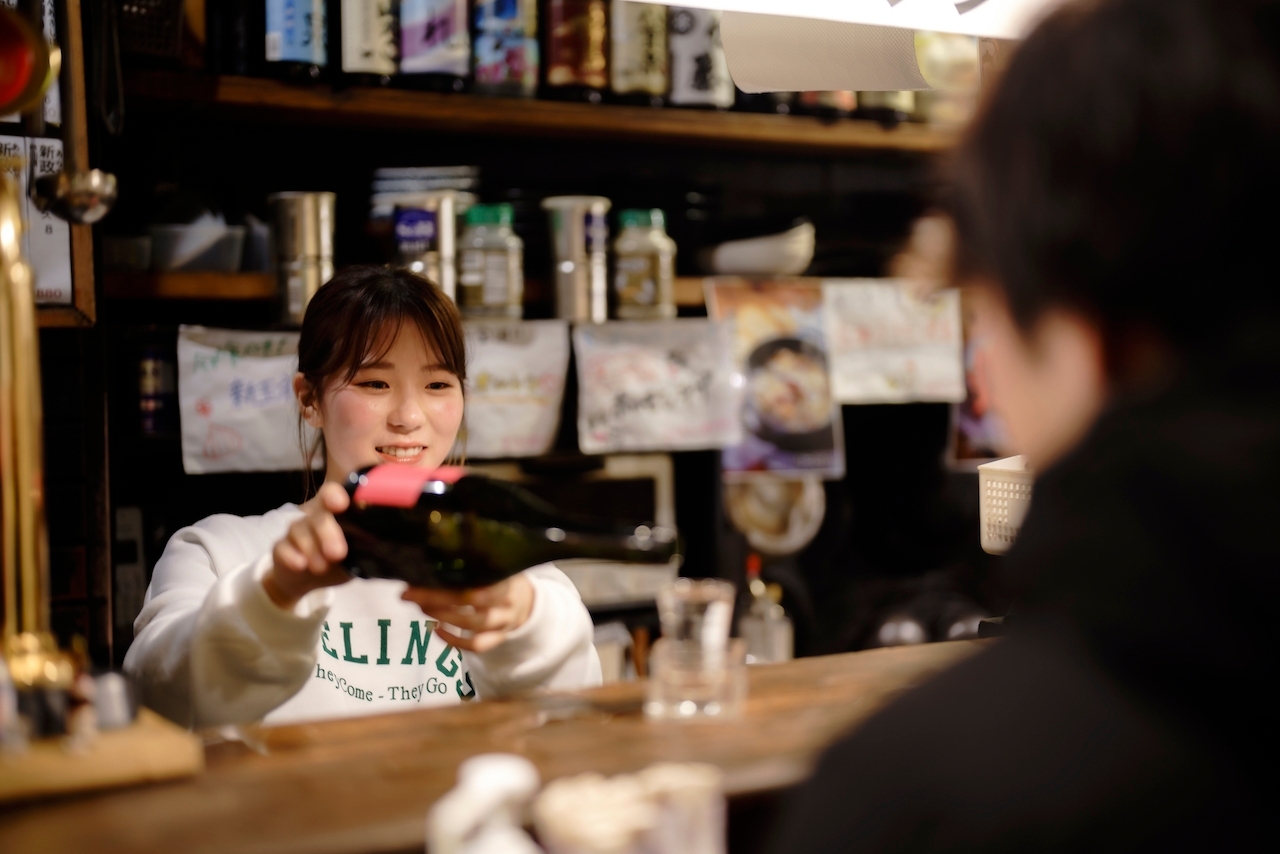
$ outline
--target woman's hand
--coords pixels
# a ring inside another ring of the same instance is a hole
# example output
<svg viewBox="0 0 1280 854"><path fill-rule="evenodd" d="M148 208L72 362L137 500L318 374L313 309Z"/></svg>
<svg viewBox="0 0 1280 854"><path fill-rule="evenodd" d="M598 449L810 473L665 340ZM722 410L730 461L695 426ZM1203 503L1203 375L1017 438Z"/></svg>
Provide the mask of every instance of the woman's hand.
<svg viewBox="0 0 1280 854"><path fill-rule="evenodd" d="M458 591L411 587L402 594L402 599L418 604L426 614L445 624L472 633L466 637L453 634L437 625L436 632L448 643L457 648L483 653L493 649L504 641L509 633L519 628L528 620L534 601L534 589L527 577L521 573L489 587Z"/></svg>
<svg viewBox="0 0 1280 854"><path fill-rule="evenodd" d="M330 482L322 485L315 496L301 507L305 515L291 525L287 533L273 548L273 568L263 577L263 586L274 603L284 609L291 609L307 593L318 588L340 584L351 578L339 564L347 555L348 549L344 534L333 514L344 512L349 505L349 498L344 488L338 484Z"/></svg>

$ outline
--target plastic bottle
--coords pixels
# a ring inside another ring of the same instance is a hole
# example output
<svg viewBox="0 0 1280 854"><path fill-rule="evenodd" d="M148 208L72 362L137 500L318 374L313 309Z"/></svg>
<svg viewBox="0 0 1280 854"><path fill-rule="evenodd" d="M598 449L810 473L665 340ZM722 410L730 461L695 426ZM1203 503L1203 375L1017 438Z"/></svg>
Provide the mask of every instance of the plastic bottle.
<svg viewBox="0 0 1280 854"><path fill-rule="evenodd" d="M523 241L512 231L513 211L512 204L476 204L466 212L466 228L460 241L460 269L458 295L458 305L464 315L521 318L523 306Z"/></svg>
<svg viewBox="0 0 1280 854"><path fill-rule="evenodd" d="M674 300L674 263L676 244L664 231L665 217L660 209L640 210L622 210L619 215L621 230L614 243L615 258L614 289L615 316L619 319L658 319L675 317L676 311Z"/></svg>

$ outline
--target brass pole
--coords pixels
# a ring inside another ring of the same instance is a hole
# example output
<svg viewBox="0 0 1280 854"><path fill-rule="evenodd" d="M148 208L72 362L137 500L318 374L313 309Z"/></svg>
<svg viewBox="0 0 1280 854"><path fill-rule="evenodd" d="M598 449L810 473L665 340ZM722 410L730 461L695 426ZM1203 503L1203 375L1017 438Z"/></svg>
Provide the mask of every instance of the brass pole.
<svg viewBox="0 0 1280 854"><path fill-rule="evenodd" d="M38 348L32 275L21 254L22 223L17 191L11 178L4 176L0 181L0 306L0 403L0 498L4 503L0 525L4 538L5 598L6 636L26 632L44 633L49 631L48 549L43 488L42 416Z"/></svg>
<svg viewBox="0 0 1280 854"><path fill-rule="evenodd" d="M8 175L0 175L0 559L3 563L4 635L6 640L20 633L17 525L17 475L14 458L16 399L14 384L13 315L10 297L15 270L22 279L24 266L21 256L22 223L16 187Z"/></svg>

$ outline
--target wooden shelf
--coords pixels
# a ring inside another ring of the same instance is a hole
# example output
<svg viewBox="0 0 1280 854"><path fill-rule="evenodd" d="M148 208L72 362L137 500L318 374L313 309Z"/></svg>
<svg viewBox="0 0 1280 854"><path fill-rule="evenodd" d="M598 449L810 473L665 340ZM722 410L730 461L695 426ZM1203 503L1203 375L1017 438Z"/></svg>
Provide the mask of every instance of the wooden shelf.
<svg viewBox="0 0 1280 854"><path fill-rule="evenodd" d="M834 153L867 150L943 151L954 145L955 131L909 122L889 130L874 122L854 120L827 121L813 117L577 103L356 87L338 90L323 85L296 85L269 79L153 71L129 73L125 88L131 104L170 106L178 104L204 105L266 121L305 121L319 124L430 130L460 133L509 134L782 150L797 153Z"/></svg>
<svg viewBox="0 0 1280 854"><path fill-rule="evenodd" d="M134 273L106 272L104 276L104 293L109 298L146 299L241 300L262 300L275 298L278 293L277 277L270 273L169 272L165 273Z"/></svg>

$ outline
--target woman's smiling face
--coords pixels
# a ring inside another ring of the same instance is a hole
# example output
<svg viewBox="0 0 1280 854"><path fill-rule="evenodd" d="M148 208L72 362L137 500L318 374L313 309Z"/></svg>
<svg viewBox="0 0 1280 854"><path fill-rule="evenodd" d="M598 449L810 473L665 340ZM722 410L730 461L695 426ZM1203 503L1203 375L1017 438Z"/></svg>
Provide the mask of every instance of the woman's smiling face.
<svg viewBox="0 0 1280 854"><path fill-rule="evenodd" d="M429 345L415 323L405 322L400 327L389 349L376 361L363 365L348 384L336 379L326 390L318 406L303 407L304 417L310 425L323 430L327 455L326 479L343 482L351 471L378 463L390 463L434 469L443 463L454 443L463 415L463 391L458 377L442 365L435 348ZM301 400L305 400L306 381L299 374L294 383Z"/></svg>

